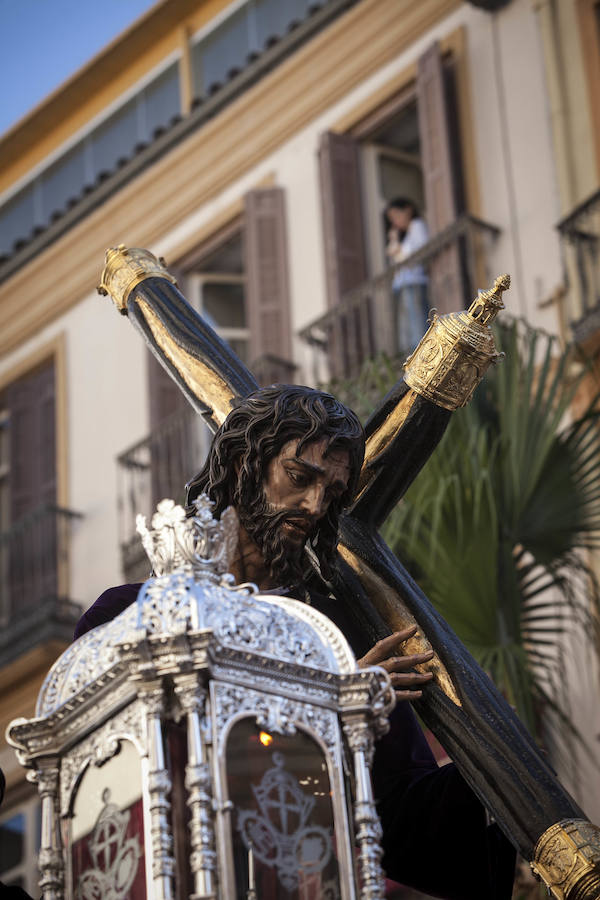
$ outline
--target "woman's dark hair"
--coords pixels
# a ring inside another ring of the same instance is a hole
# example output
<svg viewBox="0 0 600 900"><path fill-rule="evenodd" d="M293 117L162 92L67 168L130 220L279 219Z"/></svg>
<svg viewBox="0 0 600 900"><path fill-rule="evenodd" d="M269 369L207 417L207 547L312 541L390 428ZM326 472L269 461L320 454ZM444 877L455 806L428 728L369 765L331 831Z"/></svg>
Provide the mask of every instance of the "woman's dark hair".
<svg viewBox="0 0 600 900"><path fill-rule="evenodd" d="M297 454L309 443L325 438L328 442L326 452L333 448L345 450L349 453L350 473L347 489L340 498L331 503L325 516L319 524L313 547L323 567L328 571L335 552L339 516L343 508L349 504L355 493L364 456L364 432L356 415L330 394L299 385L276 385L256 391L238 403L216 433L203 470L187 485L187 505L203 492L215 503L215 515L220 515L229 504L245 510L253 510L262 499L262 485L267 465L288 441L299 438Z"/></svg>
<svg viewBox="0 0 600 900"><path fill-rule="evenodd" d="M404 197L397 197L388 202L385 211L386 213L393 208L401 210L410 209L411 211L411 219L418 218L419 216L419 211L417 206L410 198Z"/></svg>

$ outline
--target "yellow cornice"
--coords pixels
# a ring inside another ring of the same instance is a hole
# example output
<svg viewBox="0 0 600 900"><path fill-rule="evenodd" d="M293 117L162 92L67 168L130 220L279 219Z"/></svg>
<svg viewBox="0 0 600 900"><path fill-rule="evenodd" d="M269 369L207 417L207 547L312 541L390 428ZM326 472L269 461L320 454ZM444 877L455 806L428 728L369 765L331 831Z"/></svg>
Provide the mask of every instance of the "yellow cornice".
<svg viewBox="0 0 600 900"><path fill-rule="evenodd" d="M0 286L0 352L7 352L92 291L97 283L106 247L123 242L130 246L153 247L170 230L254 166L407 47L441 19L460 6L460 0L375 0L363 0L286 60L281 65L116 194Z"/></svg>
<svg viewBox="0 0 600 900"><path fill-rule="evenodd" d="M181 44L182 28L191 34L209 22L229 4L232 0L162 0L57 89L0 138L0 156L3 162L0 178L0 193L8 188L71 138L109 105L114 102L172 53L182 49ZM183 88L189 91L189 84Z"/></svg>

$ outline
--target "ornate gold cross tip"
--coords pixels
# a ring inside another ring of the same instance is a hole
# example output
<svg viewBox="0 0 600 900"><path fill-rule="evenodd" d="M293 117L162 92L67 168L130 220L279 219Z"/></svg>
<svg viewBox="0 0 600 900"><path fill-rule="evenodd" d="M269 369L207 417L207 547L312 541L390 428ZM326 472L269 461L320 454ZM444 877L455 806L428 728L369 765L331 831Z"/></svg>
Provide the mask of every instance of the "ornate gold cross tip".
<svg viewBox="0 0 600 900"><path fill-rule="evenodd" d="M103 296L110 295L120 312L127 315L127 301L131 292L139 283L148 278L157 277L165 278L176 285L176 280L167 270L165 260L161 257L157 257L148 250L141 248L127 248L123 243L115 247L110 248L106 251L105 264L97 290Z"/></svg>
<svg viewBox="0 0 600 900"><path fill-rule="evenodd" d="M405 364L404 380L415 392L436 405L449 410L454 410L468 403L490 364L502 357L496 350L490 325L499 312L505 308L502 295L510 286L510 275L504 274L497 277L492 288L480 292L467 311L449 313L442 316L433 315L428 330Z"/></svg>
<svg viewBox="0 0 600 900"><path fill-rule="evenodd" d="M500 311L505 308L502 296L503 292L510 288L511 279L509 274L504 274L497 277L492 288L486 291L479 291L478 295L469 308L467 312L468 316L483 325L490 325Z"/></svg>

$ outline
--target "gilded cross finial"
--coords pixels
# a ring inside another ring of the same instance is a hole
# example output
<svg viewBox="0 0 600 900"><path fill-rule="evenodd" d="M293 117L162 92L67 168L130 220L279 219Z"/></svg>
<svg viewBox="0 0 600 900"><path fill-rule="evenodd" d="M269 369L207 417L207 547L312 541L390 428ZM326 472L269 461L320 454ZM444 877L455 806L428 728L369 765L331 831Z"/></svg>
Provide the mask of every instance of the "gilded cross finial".
<svg viewBox="0 0 600 900"><path fill-rule="evenodd" d="M468 316L483 325L490 325L500 311L505 308L502 296L503 292L509 288L511 280L509 274L504 274L497 277L492 288L486 291L479 291L478 295L469 308L467 312Z"/></svg>
<svg viewBox="0 0 600 900"><path fill-rule="evenodd" d="M120 312L127 315L127 301L130 293L140 282L148 278L157 277L165 278L175 284L177 280L167 271L165 260L161 257L157 258L150 251L139 248L127 248L124 244L120 244L116 247L109 248L106 252L105 264L97 290L103 296L110 295Z"/></svg>
<svg viewBox="0 0 600 900"><path fill-rule="evenodd" d="M404 379L411 388L430 401L446 409L452 410L466 405L490 364L501 358L496 349L490 324L504 307L502 293L510 287L510 276L506 273L496 278L493 287L488 290L480 291L468 310L434 317L426 334L406 362Z"/></svg>

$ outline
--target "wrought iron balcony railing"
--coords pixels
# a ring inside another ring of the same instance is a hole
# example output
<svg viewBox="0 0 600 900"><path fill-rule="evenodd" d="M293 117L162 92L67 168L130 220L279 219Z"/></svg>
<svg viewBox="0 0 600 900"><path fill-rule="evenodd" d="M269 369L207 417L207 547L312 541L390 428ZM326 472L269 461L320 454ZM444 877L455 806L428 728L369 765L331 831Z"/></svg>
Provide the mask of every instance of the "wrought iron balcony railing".
<svg viewBox="0 0 600 900"><path fill-rule="evenodd" d="M158 502L166 496L182 503L185 497L185 485L201 468L209 445L210 435L207 427L191 407L186 407L171 416L147 437L130 448L118 457L118 493L120 541L123 575L128 582L143 580L149 576L149 564L139 536L136 532L136 516L140 513L150 518Z"/></svg>
<svg viewBox="0 0 600 900"><path fill-rule="evenodd" d="M600 188L557 224L562 238L569 285L570 289L567 295L567 312L575 340L581 343L600 331Z"/></svg>
<svg viewBox="0 0 600 900"><path fill-rule="evenodd" d="M401 346L401 335L406 332L398 321L399 309L395 296L417 270L426 282L427 306L443 312L462 309L469 305L478 287L485 287L494 275L487 266L487 255L490 245L501 232L497 227L465 214L443 231L435 235L421 248L401 263L359 286L344 296L341 303L303 329L299 335L311 351L307 374L316 382L325 382L335 378L351 378L358 374L363 363L383 352L391 356L411 352L413 346Z"/></svg>
<svg viewBox="0 0 600 900"><path fill-rule="evenodd" d="M68 598L68 572L71 535L74 521L82 517L78 513L49 504L44 504L19 519L6 531L0 534L0 618L2 625L0 632L0 666L5 664L35 646L53 639L69 642L72 638L74 626L81 614L80 606Z"/></svg>

